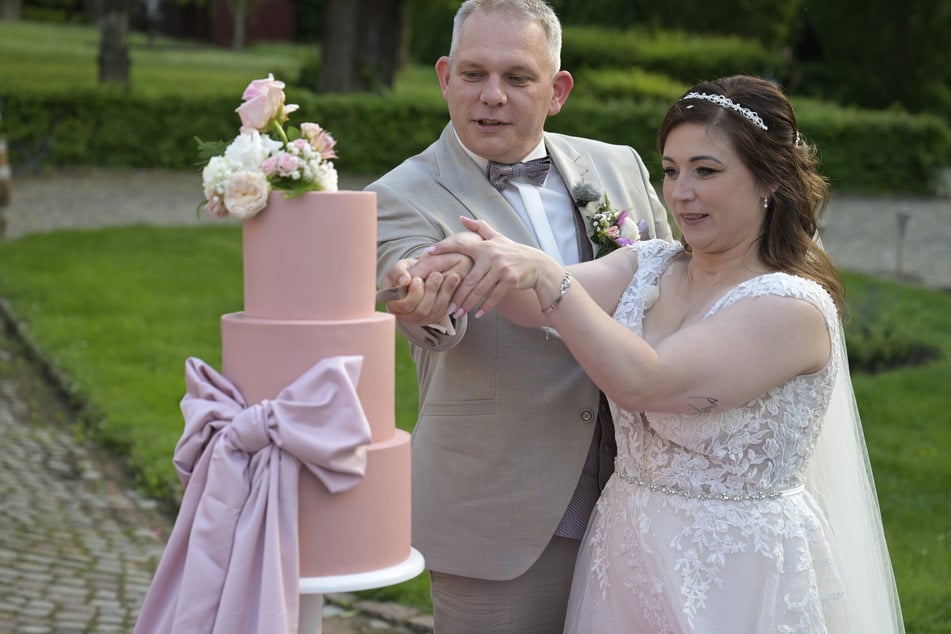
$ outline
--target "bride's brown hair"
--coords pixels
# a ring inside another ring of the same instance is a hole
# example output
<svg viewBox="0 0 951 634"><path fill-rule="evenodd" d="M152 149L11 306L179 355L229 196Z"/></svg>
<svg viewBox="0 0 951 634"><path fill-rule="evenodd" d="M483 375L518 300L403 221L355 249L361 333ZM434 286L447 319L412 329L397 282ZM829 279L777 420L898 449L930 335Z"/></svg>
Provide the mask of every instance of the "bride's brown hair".
<svg viewBox="0 0 951 634"><path fill-rule="evenodd" d="M842 314L844 289L833 262L817 242L819 217L828 204L829 186L818 172L817 150L801 136L792 107L779 88L771 82L756 77L737 75L696 85L670 107L659 129L658 146L662 154L668 136L672 129L684 123L695 123L719 129L729 141L758 184L773 190L766 211L763 234L759 243L759 256L770 268L814 280L827 290ZM717 95L724 97L734 105L717 99ZM691 93L700 93L702 98L687 96Z"/></svg>

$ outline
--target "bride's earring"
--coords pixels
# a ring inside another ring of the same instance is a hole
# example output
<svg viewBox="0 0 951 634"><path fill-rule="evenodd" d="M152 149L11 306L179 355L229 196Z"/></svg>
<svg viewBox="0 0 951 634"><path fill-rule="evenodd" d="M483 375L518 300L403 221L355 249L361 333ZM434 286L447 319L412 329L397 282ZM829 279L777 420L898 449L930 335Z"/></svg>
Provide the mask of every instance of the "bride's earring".
<svg viewBox="0 0 951 634"><path fill-rule="evenodd" d="M763 208L766 209L767 209L769 204L769 200L768 197L764 197L763 200Z"/></svg>

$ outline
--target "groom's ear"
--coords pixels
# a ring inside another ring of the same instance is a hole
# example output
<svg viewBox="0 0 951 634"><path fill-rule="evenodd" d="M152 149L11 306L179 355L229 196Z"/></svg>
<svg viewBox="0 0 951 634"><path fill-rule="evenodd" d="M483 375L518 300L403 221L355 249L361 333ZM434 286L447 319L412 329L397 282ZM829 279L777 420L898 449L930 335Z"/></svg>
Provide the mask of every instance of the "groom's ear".
<svg viewBox="0 0 951 634"><path fill-rule="evenodd" d="M449 57L445 56L441 56L437 61L434 66L441 89L444 97L448 86L450 75L451 63Z"/></svg>
<svg viewBox="0 0 951 634"><path fill-rule="evenodd" d="M548 115L552 116L558 113L568 98L573 88L574 81L572 76L568 71L562 70L556 73L553 79L553 93L551 102L548 111Z"/></svg>

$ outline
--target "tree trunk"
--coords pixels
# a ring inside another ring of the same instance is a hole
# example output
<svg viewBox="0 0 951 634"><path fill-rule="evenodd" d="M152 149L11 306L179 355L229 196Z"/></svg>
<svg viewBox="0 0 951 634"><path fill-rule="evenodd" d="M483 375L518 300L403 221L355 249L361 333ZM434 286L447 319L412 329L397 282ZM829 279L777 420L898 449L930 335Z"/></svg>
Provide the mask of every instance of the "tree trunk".
<svg viewBox="0 0 951 634"><path fill-rule="evenodd" d="M246 37L246 27L249 10L250 0L233 0L230 4L233 22L232 39L231 47L233 51L240 51L244 49Z"/></svg>
<svg viewBox="0 0 951 634"><path fill-rule="evenodd" d="M403 42L404 22L406 13L405 0L326 0L321 66L316 89L322 93L344 93L378 91L392 87L395 75L403 60L404 51Z"/></svg>
<svg viewBox="0 0 951 634"><path fill-rule="evenodd" d="M99 18L100 30L100 44L98 60L99 70L99 82L128 85L130 76L130 59L127 40L129 19L129 9L127 0L102 0Z"/></svg>
<svg viewBox="0 0 951 634"><path fill-rule="evenodd" d="M18 21L20 18L22 6L22 0L0 0L0 20L11 21L11 22Z"/></svg>

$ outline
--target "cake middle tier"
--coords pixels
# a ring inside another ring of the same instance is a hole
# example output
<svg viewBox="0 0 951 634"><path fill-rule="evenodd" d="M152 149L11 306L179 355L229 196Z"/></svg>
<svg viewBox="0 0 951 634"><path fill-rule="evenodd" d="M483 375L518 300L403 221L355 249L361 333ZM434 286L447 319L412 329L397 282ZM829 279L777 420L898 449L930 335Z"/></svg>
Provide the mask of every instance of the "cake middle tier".
<svg viewBox="0 0 951 634"><path fill-rule="evenodd" d="M222 351L222 373L240 389L249 405L274 398L287 386L322 359L338 356L362 355L363 361L357 388L357 393L371 428L372 442L382 442L392 437L395 429L395 321L392 315L376 311L366 318L337 321L294 321L252 318L241 312L223 315L221 319Z"/></svg>

